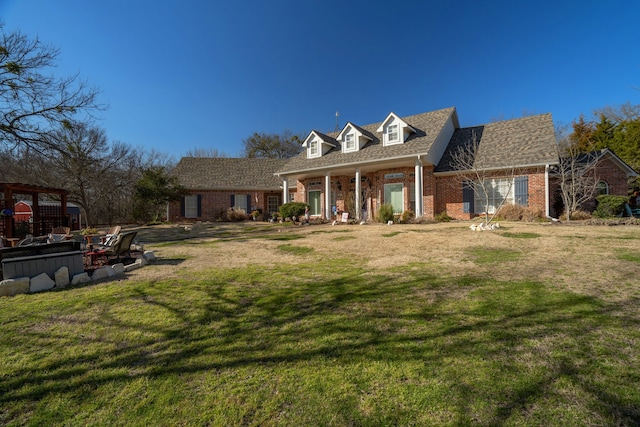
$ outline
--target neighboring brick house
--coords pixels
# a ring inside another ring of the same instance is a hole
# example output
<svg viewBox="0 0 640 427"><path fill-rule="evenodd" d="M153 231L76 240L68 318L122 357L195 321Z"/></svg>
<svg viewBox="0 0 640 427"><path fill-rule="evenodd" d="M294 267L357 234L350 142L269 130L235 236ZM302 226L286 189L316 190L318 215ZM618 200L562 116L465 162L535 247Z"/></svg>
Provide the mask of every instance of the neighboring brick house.
<svg viewBox="0 0 640 427"><path fill-rule="evenodd" d="M597 180L597 194L627 195L629 188L629 180L638 174L627 164L611 151L607 149L604 149L580 155L573 158L573 167L576 171L593 178L587 178L588 182L592 179ZM557 167L550 170L551 186L550 191L554 196L552 202L552 214L559 215L563 210L562 200L560 188L560 173ZM589 211L595 209L595 198L583 204L582 209Z"/></svg>
<svg viewBox="0 0 640 427"><path fill-rule="evenodd" d="M222 218L230 208L243 209L248 215L255 209L267 214L277 211L282 202L282 180L274 176L274 172L283 166L288 161L281 159L249 158L211 158L183 157L174 169L173 174L178 177L180 184L187 188L190 194L182 199L181 203L170 203L168 211L168 221L195 220L212 221Z"/></svg>
<svg viewBox="0 0 640 427"><path fill-rule="evenodd" d="M433 217L442 212L458 219L469 219L486 211L493 212L502 202L523 205L542 212L546 215L557 215L553 210L553 177L549 176L552 168L559 163L554 125L550 113L460 129L456 108L452 107L401 118L392 112L381 122L362 126L349 122L338 132L327 135L313 130L302 144L305 150L276 173L283 179L284 194L288 194L287 183L293 180L297 181L295 200L310 204L312 216L332 219L336 212L349 212L352 217L366 219L373 217L383 203L391 204L397 214L411 209L416 216ZM463 178L474 179L469 170L482 170L485 179L491 179L492 187L488 206L485 197L470 191ZM614 165L619 171L612 174L608 187L626 195L627 177L635 173L621 161ZM470 169L462 169L452 160L459 149L472 143L477 142L476 158Z"/></svg>

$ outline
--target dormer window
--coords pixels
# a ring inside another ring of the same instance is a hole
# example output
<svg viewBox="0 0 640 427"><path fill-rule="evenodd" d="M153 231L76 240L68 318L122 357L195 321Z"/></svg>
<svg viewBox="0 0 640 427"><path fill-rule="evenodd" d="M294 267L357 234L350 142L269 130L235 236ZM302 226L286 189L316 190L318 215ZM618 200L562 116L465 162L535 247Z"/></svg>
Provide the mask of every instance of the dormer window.
<svg viewBox="0 0 640 427"><path fill-rule="evenodd" d="M407 141L407 140L411 134L416 132L416 130L394 113L390 113L377 129L377 132L382 133L382 141L384 146L388 145L401 144Z"/></svg>
<svg viewBox="0 0 640 427"><path fill-rule="evenodd" d="M387 130L388 142L392 143L395 142L399 142L398 124L392 124L387 127Z"/></svg>
<svg viewBox="0 0 640 427"><path fill-rule="evenodd" d="M342 152L346 153L359 151L372 139L365 130L350 122L348 122L340 133L338 134L337 139L341 144L342 148Z"/></svg>
<svg viewBox="0 0 640 427"><path fill-rule="evenodd" d="M316 131L312 131L308 137L305 140L302 145L303 148L306 148L307 152L307 158L316 158L320 157L324 155L332 149L336 147L336 140L328 136Z"/></svg>
<svg viewBox="0 0 640 427"><path fill-rule="evenodd" d="M351 151L355 150L355 135L352 133L350 133L345 135L345 150L347 151Z"/></svg>
<svg viewBox="0 0 640 427"><path fill-rule="evenodd" d="M312 141L310 142L309 151L310 157L314 157L318 155L318 142L316 141Z"/></svg>

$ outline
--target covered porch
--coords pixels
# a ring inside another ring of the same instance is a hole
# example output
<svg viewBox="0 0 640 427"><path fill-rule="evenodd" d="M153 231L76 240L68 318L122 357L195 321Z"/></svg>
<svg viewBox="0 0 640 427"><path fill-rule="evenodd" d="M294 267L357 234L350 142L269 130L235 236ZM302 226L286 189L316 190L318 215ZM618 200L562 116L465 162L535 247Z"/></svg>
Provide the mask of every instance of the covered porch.
<svg viewBox="0 0 640 427"><path fill-rule="evenodd" d="M343 165L314 170L307 170L281 176L283 180L283 194L285 198L290 192L286 181L292 177L297 180L297 190L295 200L284 199L287 201L295 201L310 204L311 216L328 220L343 212L348 212L350 217L359 221L373 219L380 206L385 203L391 204L398 215L407 210L413 211L416 217L433 214L433 195L435 191L432 176L433 166L421 156L412 156L399 159L387 159L380 161L350 165Z"/></svg>

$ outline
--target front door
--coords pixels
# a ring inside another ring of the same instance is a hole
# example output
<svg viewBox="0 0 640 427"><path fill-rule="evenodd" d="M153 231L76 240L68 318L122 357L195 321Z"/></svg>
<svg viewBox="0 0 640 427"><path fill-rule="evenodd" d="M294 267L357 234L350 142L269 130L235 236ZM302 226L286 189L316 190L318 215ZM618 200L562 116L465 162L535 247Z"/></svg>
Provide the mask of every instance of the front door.
<svg viewBox="0 0 640 427"><path fill-rule="evenodd" d="M321 215L321 199L322 191L308 191L308 203L310 206L310 215Z"/></svg>
<svg viewBox="0 0 640 427"><path fill-rule="evenodd" d="M272 214L279 211L279 196L268 196L267 199L267 212L265 212L269 215L273 215Z"/></svg>
<svg viewBox="0 0 640 427"><path fill-rule="evenodd" d="M392 184L384 184L384 203L392 205L394 214L400 214L404 211L403 190L403 183L396 183Z"/></svg>

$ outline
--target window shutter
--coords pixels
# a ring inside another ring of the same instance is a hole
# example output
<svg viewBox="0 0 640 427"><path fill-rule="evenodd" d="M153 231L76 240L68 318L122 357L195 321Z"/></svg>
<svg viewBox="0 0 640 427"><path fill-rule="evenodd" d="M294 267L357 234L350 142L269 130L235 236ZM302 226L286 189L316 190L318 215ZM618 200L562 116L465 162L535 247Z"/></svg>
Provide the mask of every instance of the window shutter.
<svg viewBox="0 0 640 427"><path fill-rule="evenodd" d="M197 216L198 218L201 217L202 213L201 204L202 195L198 194L197 197Z"/></svg>
<svg viewBox="0 0 640 427"><path fill-rule="evenodd" d="M466 182L464 182L462 187L463 205L463 213L474 213L474 192L473 187Z"/></svg>
<svg viewBox="0 0 640 427"><path fill-rule="evenodd" d="M230 206L232 209L235 205L235 195L233 194L231 194L230 199Z"/></svg>
<svg viewBox="0 0 640 427"><path fill-rule="evenodd" d="M247 201L247 209L246 213L249 214L251 211L251 195L249 194L246 195Z"/></svg>
<svg viewBox="0 0 640 427"><path fill-rule="evenodd" d="M181 215L184 219L185 215L185 205L186 205L185 201L186 197L184 195L181 199L180 206L181 211Z"/></svg>
<svg viewBox="0 0 640 427"><path fill-rule="evenodd" d="M520 176L515 178L515 202L517 205L528 206L528 176Z"/></svg>

